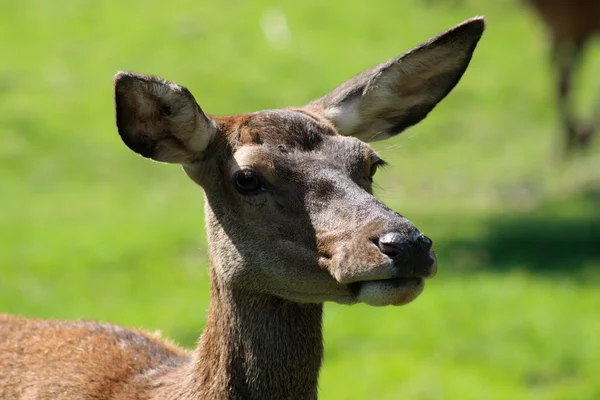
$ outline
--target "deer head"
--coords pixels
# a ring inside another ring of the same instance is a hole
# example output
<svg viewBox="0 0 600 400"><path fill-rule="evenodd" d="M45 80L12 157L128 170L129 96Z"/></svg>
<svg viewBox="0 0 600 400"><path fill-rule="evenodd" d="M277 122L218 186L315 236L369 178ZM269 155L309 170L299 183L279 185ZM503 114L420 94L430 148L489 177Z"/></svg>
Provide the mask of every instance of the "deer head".
<svg viewBox="0 0 600 400"><path fill-rule="evenodd" d="M359 74L323 97L303 107L263 111L235 116L215 117L205 114L186 88L159 78L121 72L115 77L117 124L122 141L134 152L157 161L180 164L190 178L205 190L205 206L213 279L217 286L250 293L256 292L302 303L338 302L348 304L363 302L375 306L405 304L417 297L423 289L424 279L434 276L437 268L431 240L425 236L407 219L387 207L373 195L371 184L377 169L386 163L366 142L389 138L422 120L456 85L465 71L484 28L483 20L475 17L398 57Z"/></svg>

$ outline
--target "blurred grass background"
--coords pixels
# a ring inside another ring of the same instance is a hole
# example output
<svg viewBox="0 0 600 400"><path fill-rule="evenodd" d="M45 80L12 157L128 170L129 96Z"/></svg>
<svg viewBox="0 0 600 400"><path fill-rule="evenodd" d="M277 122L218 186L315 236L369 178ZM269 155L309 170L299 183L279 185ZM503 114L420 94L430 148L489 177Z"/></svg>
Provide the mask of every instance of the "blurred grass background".
<svg viewBox="0 0 600 400"><path fill-rule="evenodd" d="M208 297L206 241L204 235L201 189L193 185L177 167L148 162L126 150L115 131L111 78L118 69L159 75L187 86L207 113L228 114L307 103L361 70L399 54L444 29L473 15L487 15L488 27L470 67L457 88L425 121L395 139L374 145L392 165L377 175L378 195L393 208L411 219L435 241L441 271L415 303L403 308L346 307L327 304L325 320L326 358L319 387L322 399L600 399L600 323L600 146L570 158L561 157L561 138L555 113L553 81L544 33L538 21L515 0L426 1L408 0L257 1L231 0L217 2L181 0L159 1L28 0L18 2L0 1L0 311L35 317L96 319L152 330L158 329L191 348L204 326ZM578 78L578 101L582 108L599 92L600 48L595 46Z"/></svg>

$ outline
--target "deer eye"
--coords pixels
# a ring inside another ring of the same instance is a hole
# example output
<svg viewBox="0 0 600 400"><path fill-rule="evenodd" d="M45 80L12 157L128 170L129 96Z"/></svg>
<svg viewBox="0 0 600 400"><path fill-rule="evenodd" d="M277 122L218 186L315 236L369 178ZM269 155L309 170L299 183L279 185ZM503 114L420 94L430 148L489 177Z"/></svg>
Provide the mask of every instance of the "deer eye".
<svg viewBox="0 0 600 400"><path fill-rule="evenodd" d="M251 170L243 170L236 173L233 178L236 188L240 194L245 195L255 195L259 194L264 191L264 188L260 174L255 171Z"/></svg>
<svg viewBox="0 0 600 400"><path fill-rule="evenodd" d="M378 165L377 164L373 164L370 169L369 178L371 181L372 183L373 179L373 178L376 173L378 169Z"/></svg>
<svg viewBox="0 0 600 400"><path fill-rule="evenodd" d="M369 175L369 179L372 183L373 182L373 178L379 168L385 166L386 164L385 160L379 159L377 160L371 164Z"/></svg>

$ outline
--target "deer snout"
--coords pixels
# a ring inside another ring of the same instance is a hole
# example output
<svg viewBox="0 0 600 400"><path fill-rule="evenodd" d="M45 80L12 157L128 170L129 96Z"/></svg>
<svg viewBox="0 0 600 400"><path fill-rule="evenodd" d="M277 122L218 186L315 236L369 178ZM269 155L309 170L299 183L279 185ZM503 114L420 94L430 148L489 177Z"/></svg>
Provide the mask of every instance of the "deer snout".
<svg viewBox="0 0 600 400"><path fill-rule="evenodd" d="M431 239L420 233L411 238L396 232L388 232L374 239L374 243L382 254L390 258L394 263L394 267L397 269L400 276L417 277L433 277L437 271L437 264L435 255L432 250L432 243Z"/></svg>

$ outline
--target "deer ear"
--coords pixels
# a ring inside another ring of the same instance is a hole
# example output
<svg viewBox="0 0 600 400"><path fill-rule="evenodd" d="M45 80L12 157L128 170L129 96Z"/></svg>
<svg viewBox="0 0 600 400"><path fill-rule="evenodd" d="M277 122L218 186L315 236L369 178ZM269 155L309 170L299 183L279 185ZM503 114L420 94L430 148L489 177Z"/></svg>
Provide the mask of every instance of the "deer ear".
<svg viewBox="0 0 600 400"><path fill-rule="evenodd" d="M124 143L132 150L145 157L164 162L185 164L194 162L206 148L217 131L215 123L204 114L192 95L186 88L159 78L131 73L120 72L114 77L116 120L118 131Z"/></svg>
<svg viewBox="0 0 600 400"><path fill-rule="evenodd" d="M476 46L484 30L485 25L483 17L477 17L466 21L431 39L400 56L366 71L347 81L325 96L309 104L305 107L319 113L331 121L336 127L339 133L345 136L354 136L364 141L376 141L394 136L425 118L430 111L454 88L466 70Z"/></svg>

